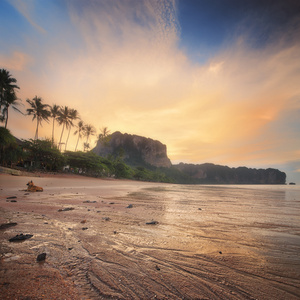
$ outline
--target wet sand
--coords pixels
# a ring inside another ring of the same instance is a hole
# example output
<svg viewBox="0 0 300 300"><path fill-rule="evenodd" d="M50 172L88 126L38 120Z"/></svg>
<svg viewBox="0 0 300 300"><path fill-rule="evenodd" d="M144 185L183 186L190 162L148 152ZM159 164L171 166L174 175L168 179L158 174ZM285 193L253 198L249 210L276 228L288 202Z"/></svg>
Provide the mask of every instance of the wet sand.
<svg viewBox="0 0 300 300"><path fill-rule="evenodd" d="M0 230L0 281L1 299L191 299L300 299L300 267L299 254L300 246L299 201L293 206L298 194L287 194L279 189L275 191L248 188L207 187L203 186L195 187L121 180L106 180L72 176L23 177L0 174L0 223L17 222L16 226ZM41 193L25 193L26 183L31 179L45 190ZM21 233L34 235L29 239L22 242L12 243L7 240ZM41 253L46 253L46 261L37 263L36 256ZM157 224L145 224L156 220ZM15 195L16 199L6 199Z"/></svg>

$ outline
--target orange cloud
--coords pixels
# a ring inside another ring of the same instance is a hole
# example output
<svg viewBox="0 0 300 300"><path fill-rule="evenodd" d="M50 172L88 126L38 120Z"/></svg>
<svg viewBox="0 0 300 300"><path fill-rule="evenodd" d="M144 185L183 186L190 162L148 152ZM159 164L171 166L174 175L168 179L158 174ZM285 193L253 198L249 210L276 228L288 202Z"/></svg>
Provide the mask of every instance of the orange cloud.
<svg viewBox="0 0 300 300"><path fill-rule="evenodd" d="M178 47L178 25L174 16L177 11L166 13L152 1L129 8L121 1L100 10L96 1L91 8L87 5L79 14L77 9L69 2L70 16L79 39L83 41L83 48L74 48L70 45L62 44L42 49L42 58L35 58L44 65L35 73L33 67L29 70L17 73L24 98L31 98L37 95L42 97L50 104L67 105L78 110L83 120L94 125L97 129L107 126L112 132L116 130L147 136L159 140L167 145L170 158L175 161L180 160L194 162L208 161L221 163L258 162L262 163L282 161L287 154L291 154L298 144L285 136L285 132L279 132L274 126L283 119L287 118L292 110L299 109L299 102L290 100L300 96L300 75L299 42L273 44L263 49L251 49L240 41L223 50L204 65L194 63L189 59L188 54ZM40 134L51 137L51 127L45 124ZM73 135L69 143L71 150L77 141ZM287 151L279 146L283 141L291 148ZM133 19L135 13L141 20L139 25ZM293 137L297 134L295 130L290 133ZM56 130L58 137L61 129Z"/></svg>

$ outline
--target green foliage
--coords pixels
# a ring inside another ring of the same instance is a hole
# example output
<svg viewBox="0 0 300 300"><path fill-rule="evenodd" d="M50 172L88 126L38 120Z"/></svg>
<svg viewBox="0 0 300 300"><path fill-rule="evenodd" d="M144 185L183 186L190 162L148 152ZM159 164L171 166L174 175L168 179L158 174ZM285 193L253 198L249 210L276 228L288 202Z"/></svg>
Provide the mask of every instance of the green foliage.
<svg viewBox="0 0 300 300"><path fill-rule="evenodd" d="M135 170L133 177L134 179L138 180L156 182L172 182L172 180L160 169L156 168L153 170L148 169L144 167L137 167Z"/></svg>
<svg viewBox="0 0 300 300"><path fill-rule="evenodd" d="M124 178L131 179L133 174L133 170L127 165L122 161L120 160L116 160L113 164L115 177L118 178Z"/></svg>
<svg viewBox="0 0 300 300"><path fill-rule="evenodd" d="M93 176L110 176L113 170L112 163L106 159L99 156L92 152L85 152L79 151L77 152L67 151L63 154L66 159L66 162L75 173L80 173Z"/></svg>
<svg viewBox="0 0 300 300"><path fill-rule="evenodd" d="M23 152L19 145L17 144L16 140L11 134L9 130L3 127L0 127L0 161L1 165L6 166L12 166L12 164L17 163L23 156Z"/></svg>
<svg viewBox="0 0 300 300"><path fill-rule="evenodd" d="M50 171L56 171L61 170L65 163L64 157L61 153L56 147L52 145L52 140L31 140L33 139L24 141L24 148L26 152L26 160L34 163L33 168L38 169L42 169Z"/></svg>

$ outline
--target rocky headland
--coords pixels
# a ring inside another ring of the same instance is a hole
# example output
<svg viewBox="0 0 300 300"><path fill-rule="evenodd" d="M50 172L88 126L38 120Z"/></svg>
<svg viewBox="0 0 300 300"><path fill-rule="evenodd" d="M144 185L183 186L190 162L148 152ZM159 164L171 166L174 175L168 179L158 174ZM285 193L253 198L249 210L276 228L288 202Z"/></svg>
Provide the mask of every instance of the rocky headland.
<svg viewBox="0 0 300 300"><path fill-rule="evenodd" d="M158 168L176 183L209 184L286 184L286 174L276 169L271 168L265 169L259 169L243 167L233 168L226 166L216 165L211 163L199 164L189 164L181 163L173 166L167 154L167 147L159 141L136 135L118 132L115 132L98 143L92 151L98 155L104 157L110 156L124 160L125 163L132 167L140 167L152 169Z"/></svg>

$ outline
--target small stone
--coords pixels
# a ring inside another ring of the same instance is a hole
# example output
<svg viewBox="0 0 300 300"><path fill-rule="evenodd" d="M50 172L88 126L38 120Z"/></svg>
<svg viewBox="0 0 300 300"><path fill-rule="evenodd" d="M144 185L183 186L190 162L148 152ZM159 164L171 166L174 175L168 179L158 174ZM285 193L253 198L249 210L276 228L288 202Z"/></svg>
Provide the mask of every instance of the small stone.
<svg viewBox="0 0 300 300"><path fill-rule="evenodd" d="M17 223L16 223L10 222L12 223L5 223L0 225L0 229L6 229L17 225Z"/></svg>
<svg viewBox="0 0 300 300"><path fill-rule="evenodd" d="M7 199L16 199L18 197L14 196L10 196L10 197L5 198Z"/></svg>
<svg viewBox="0 0 300 300"><path fill-rule="evenodd" d="M198 208L198 210L203 210L200 208Z"/></svg>
<svg viewBox="0 0 300 300"><path fill-rule="evenodd" d="M44 261L45 261L46 257L46 253L42 253L38 255L36 260L39 262Z"/></svg>
<svg viewBox="0 0 300 300"><path fill-rule="evenodd" d="M62 212L74 210L74 208L72 207L67 208L59 209L58 212Z"/></svg>
<svg viewBox="0 0 300 300"><path fill-rule="evenodd" d="M155 268L157 268L155 269L159 271L160 269L157 264Z"/></svg>
<svg viewBox="0 0 300 300"><path fill-rule="evenodd" d="M133 208L133 206L134 205L130 204L126 207L129 208Z"/></svg>
<svg viewBox="0 0 300 300"><path fill-rule="evenodd" d="M82 230L87 230L89 228L87 227L83 227Z"/></svg>
<svg viewBox="0 0 300 300"><path fill-rule="evenodd" d="M82 220L80 223L84 224L88 221L85 220Z"/></svg>
<svg viewBox="0 0 300 300"><path fill-rule="evenodd" d="M219 254L222 254L222 251L219 251Z"/></svg>
<svg viewBox="0 0 300 300"><path fill-rule="evenodd" d="M9 239L9 242L14 242L23 241L27 239L29 239L34 236L30 234L19 234L21 235L17 235L14 237Z"/></svg>
<svg viewBox="0 0 300 300"><path fill-rule="evenodd" d="M160 222L156 221L153 220L149 222L146 222L146 225L156 225Z"/></svg>

